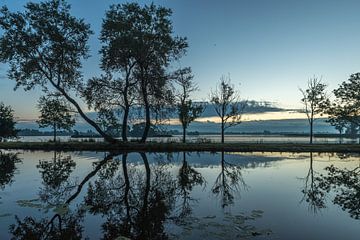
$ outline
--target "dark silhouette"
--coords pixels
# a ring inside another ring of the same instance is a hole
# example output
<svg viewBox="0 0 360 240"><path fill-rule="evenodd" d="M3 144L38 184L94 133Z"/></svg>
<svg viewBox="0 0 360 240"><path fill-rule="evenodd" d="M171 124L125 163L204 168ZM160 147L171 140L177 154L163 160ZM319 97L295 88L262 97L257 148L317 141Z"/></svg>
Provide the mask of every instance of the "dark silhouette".
<svg viewBox="0 0 360 240"><path fill-rule="evenodd" d="M71 212L68 206L78 196L87 182L93 177L112 159L118 154L115 153L110 153L104 157L104 159L96 163L95 164L94 170L88 173L77 186L63 188L62 191L58 191L54 196L49 196L54 192L44 192L49 195L46 198L42 197L41 200L53 207L61 209L49 219L49 218L36 219L32 217L25 217L22 221L15 215L16 224L12 224L9 229L15 240L16 239L35 239L54 239L58 240L67 239L83 239L82 233L83 231L82 223L86 210L81 205L77 207L76 211ZM65 177L55 178L55 182L46 172L45 174L44 169L49 170L53 170L53 167L49 167L46 163L46 167L42 170L42 175L46 186L57 187L65 182L68 182L68 172L69 168L65 167ZM55 159L61 159L60 155L55 155ZM68 158L65 158L64 163L72 160ZM56 201L49 201L49 199L56 199ZM59 166L60 164L56 162L55 165Z"/></svg>
<svg viewBox="0 0 360 240"><path fill-rule="evenodd" d="M331 191L335 193L335 197L332 199L333 203L339 205L343 210L348 212L352 218L356 219L360 219L360 166L353 169L341 169L332 165L325 168L327 174L322 175L316 179L318 183L317 184L322 190L328 193Z"/></svg>
<svg viewBox="0 0 360 240"><path fill-rule="evenodd" d="M203 105L193 103L190 98L190 94L198 90L197 86L192 82L193 76L191 72L191 68L183 68L185 69L180 69L175 72L175 78L180 88L179 92L177 94L177 110L179 119L183 129L183 138L182 140L184 144L186 141L186 131L190 123L200 116L204 109Z"/></svg>
<svg viewBox="0 0 360 240"><path fill-rule="evenodd" d="M212 188L212 192L218 197L220 197L222 207L224 208L234 203L234 193L239 192L241 188L247 189L247 186L242 176L241 167L226 161L225 160L224 152L221 152L221 170Z"/></svg>
<svg viewBox="0 0 360 240"><path fill-rule="evenodd" d="M186 152L183 152L183 158L182 165L179 170L178 177L178 194L179 196L182 200L178 217L180 221L187 216L191 215L192 211L192 209L191 202L196 201L195 199L191 198L190 194L195 186L205 186L206 182L202 175L192 167L189 164L186 159Z"/></svg>
<svg viewBox="0 0 360 240"><path fill-rule="evenodd" d="M315 172L313 168L313 154L314 153L310 152L310 158L309 169L307 174L305 178L304 177L305 183L302 192L304 194L302 199L301 202L305 201L307 202L309 206L309 210L314 213L316 213L321 209L326 207L325 204L325 195L324 191L320 188L317 181L316 182L318 173Z"/></svg>
<svg viewBox="0 0 360 240"><path fill-rule="evenodd" d="M6 139L10 138L14 138L17 137L17 131L15 128L16 123L14 117L14 110L10 107L12 106L6 106L4 103L0 102L0 142L1 142Z"/></svg>
<svg viewBox="0 0 360 240"><path fill-rule="evenodd" d="M40 128L51 127L53 128L53 141L56 143L57 131L63 129L69 131L75 124L75 120L71 114L72 110L65 100L58 96L50 95L46 97L41 97L38 103L38 107L40 111L40 115L37 121L40 127Z"/></svg>
<svg viewBox="0 0 360 240"><path fill-rule="evenodd" d="M112 143L117 142L114 138L105 133L98 125L85 114L76 100L70 95L71 91L81 95L83 87L81 69L83 59L87 59L89 55L88 39L92 32L89 25L85 23L83 19L78 19L70 14L70 5L64 1L50 0L37 3L26 3L24 12L10 12L6 6L3 6L0 11L0 26L3 32L0 38L0 61L4 63L9 63L10 67L8 71L9 79L16 81L16 89L22 87L26 90L30 90L39 85L47 93L50 88L62 96L73 105L83 119L96 129L101 136L107 141Z"/></svg>
<svg viewBox="0 0 360 240"><path fill-rule="evenodd" d="M128 3L122 4L112 5L107 12L103 24L100 40L104 43L101 50L102 58L102 68L106 71L120 76L118 77L103 77L99 79L92 79L89 83L90 88L95 86L101 88L109 94L101 99L91 99L93 90L90 90L90 103L97 108L109 108L113 105L103 106L110 102L120 107L123 111L123 132L122 134L123 140L127 140L124 130L127 130L127 124L130 107L132 105L142 106L145 112L145 126L141 141L145 142L147 138L151 123L152 117L155 114L155 121L163 117L165 106L173 106L174 98L171 85L171 76L165 71L172 61L180 58L185 52L188 45L185 38L173 36L172 24L170 17L172 13L170 9L154 5L155 4L141 6L137 3ZM114 96L119 96L121 97L114 101Z"/></svg>
<svg viewBox="0 0 360 240"><path fill-rule="evenodd" d="M210 101L214 106L216 113L220 118L221 122L221 143L224 143L225 130L230 127L235 126L241 123L241 119L246 103L240 100L239 94L231 83L230 77L221 76L220 82L215 91L211 92L210 97Z"/></svg>
<svg viewBox="0 0 360 240"><path fill-rule="evenodd" d="M6 185L10 184L13 182L13 178L17 168L16 165L22 161L19 159L17 154L11 153L3 153L0 149L0 189L4 189Z"/></svg>
<svg viewBox="0 0 360 240"><path fill-rule="evenodd" d="M317 77L313 77L308 80L308 84L307 89L300 89L303 96L301 100L304 106L304 112L306 113L307 117L310 127L310 144L314 143L313 142L313 133L314 123L317 118L316 118L319 114L322 115L326 110L329 105L329 101L326 95L325 89L327 85L321 82L323 81Z"/></svg>
<svg viewBox="0 0 360 240"><path fill-rule="evenodd" d="M127 153L122 155L122 173L115 174L120 162L114 162L101 172L99 179L89 186L88 192L85 198L86 205L91 206L90 212L94 214L101 214L106 216L106 222L102 225L104 233L103 239L114 239L121 236L133 239L167 239L168 237L164 230L164 223L171 211L174 204L175 198L176 185L174 180L164 166L160 165L156 166L152 169L149 164L147 157L144 152L140 154L144 164L144 172L134 167L128 167L127 162Z"/></svg>
<svg viewBox="0 0 360 240"><path fill-rule="evenodd" d="M333 103L333 112L330 117L336 118L349 123L347 128L353 128L357 134L360 124L359 107L360 102L359 98L360 78L360 73L356 73L351 75L348 81L345 81L336 89L333 92L336 98L335 103ZM360 138L359 141L360 144Z"/></svg>

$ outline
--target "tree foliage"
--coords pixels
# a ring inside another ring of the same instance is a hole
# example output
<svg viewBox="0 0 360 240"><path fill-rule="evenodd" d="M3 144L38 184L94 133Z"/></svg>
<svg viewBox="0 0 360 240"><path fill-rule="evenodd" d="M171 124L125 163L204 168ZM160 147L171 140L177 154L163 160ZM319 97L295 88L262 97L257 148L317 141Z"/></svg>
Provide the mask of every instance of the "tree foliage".
<svg viewBox="0 0 360 240"><path fill-rule="evenodd" d="M101 38L104 45L101 50L102 56L102 66L105 70L119 73L123 73L125 82L123 89L124 93L136 93L137 105L143 106L145 110L145 126L142 138L144 142L148 135L151 123L151 119L154 114L156 120L163 116L164 107L173 103L173 95L171 87L169 74L167 72L167 68L172 61L178 59L184 54L187 47L187 43L185 38L178 37L173 35L172 23L170 17L173 12L169 9L152 4L141 7L138 3L128 3L122 4L112 5L107 12L104 20ZM127 83L125 78L131 74L131 78ZM130 86L133 90L125 89Z"/></svg>
<svg viewBox="0 0 360 240"><path fill-rule="evenodd" d="M89 55L88 39L91 34L90 25L85 23L83 19L78 19L70 14L70 5L64 0L50 0L37 3L30 2L25 5L23 12L10 12L6 6L2 7L0 11L0 26L3 30L3 34L0 38L0 61L10 65L8 73L8 78L16 81L16 88L22 87L26 90L30 90L39 85L46 92L52 89L64 96L76 109L83 118L91 125L109 142L113 142L116 140L105 134L96 123L86 116L77 102L69 93L72 91L80 93L82 89L82 74L80 70L82 66L82 60L87 59Z"/></svg>
<svg viewBox="0 0 360 240"><path fill-rule="evenodd" d="M14 110L10 107L12 106L6 106L4 103L0 102L0 141L1 143L2 139L12 138L17 136L17 131L15 128L16 123L14 119Z"/></svg>
<svg viewBox="0 0 360 240"><path fill-rule="evenodd" d="M54 141L56 141L56 131L62 129L66 130L70 130L75 124L75 120L73 117L71 108L65 100L58 96L42 96L39 100L38 105L39 110L40 108L40 113L39 120L37 120L38 125L39 123L40 128L49 127L53 128L54 134Z"/></svg>
<svg viewBox="0 0 360 240"><path fill-rule="evenodd" d="M185 68L175 71L176 81L178 84L180 89L177 95L177 110L180 122L182 126L183 130L183 142L186 143L186 130L190 123L192 122L201 115L204 109L203 105L193 103L193 102L190 98L190 94L198 90L197 86L193 83L193 76L191 72L191 68Z"/></svg>
<svg viewBox="0 0 360 240"><path fill-rule="evenodd" d="M230 76L226 77L222 76L218 85L215 90L211 92L210 97L210 102L214 104L214 106L216 113L220 118L221 122L221 142L224 143L224 138L225 130L230 127L240 124L243 111L245 107L245 103L240 101L240 94L236 91L234 86L231 82Z"/></svg>

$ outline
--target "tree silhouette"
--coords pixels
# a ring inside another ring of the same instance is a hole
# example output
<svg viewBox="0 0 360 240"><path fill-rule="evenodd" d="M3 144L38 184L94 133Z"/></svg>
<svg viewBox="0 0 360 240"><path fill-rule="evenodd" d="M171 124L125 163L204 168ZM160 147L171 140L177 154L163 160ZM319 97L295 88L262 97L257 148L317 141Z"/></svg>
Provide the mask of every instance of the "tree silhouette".
<svg viewBox="0 0 360 240"><path fill-rule="evenodd" d="M38 125L39 123L40 128L51 127L53 128L54 135L53 141L56 142L57 130L61 129L70 130L75 125L75 121L71 113L71 109L67 102L62 99L58 96L48 96L46 97L42 96L38 103L38 107L40 110L40 115L37 121Z"/></svg>
<svg viewBox="0 0 360 240"><path fill-rule="evenodd" d="M146 154L140 153L144 166L144 171L140 170L134 166L132 167L127 165L127 153L122 155L122 173L117 174L118 163L112 163L107 170L102 171L99 179L89 186L88 192L85 198L86 205L91 206L90 212L94 214L103 214L106 218L106 222L102 225L104 233L103 239L114 239L121 236L127 237L133 239L168 239L167 235L164 230L164 224L167 215L169 215L175 200L175 196L176 186L175 182L165 168L161 165L150 167Z"/></svg>
<svg viewBox="0 0 360 240"><path fill-rule="evenodd" d="M62 209L56 213L50 218L46 218L36 219L32 217L26 217L22 220L15 215L16 223L11 225L9 229L10 233L13 235L13 239L35 240L56 239L54 240L71 239L83 239L83 230L82 223L86 209L82 205L78 205L76 211L72 211L68 208L72 201L78 197L84 186L93 177L112 159L119 154L115 153L110 153L104 157L104 159L94 164L94 169L86 175L78 185L68 188L64 188L62 193L58 192L54 196L50 196L42 200L50 204L51 207L58 207ZM56 199L57 201L49 202L49 199ZM50 180L50 186L54 183ZM46 194L51 195L51 191ZM59 157L55 156L56 160ZM46 164L47 168L50 166ZM61 179L68 182L63 178Z"/></svg>
<svg viewBox="0 0 360 240"><path fill-rule="evenodd" d="M329 101L327 97L325 92L326 84L322 83L321 79L316 78L318 77L313 77L308 80L308 85L306 90L300 89L303 96L301 100L304 106L304 110L307 116L308 121L310 126L310 144L314 143L313 142L313 132L314 122L316 119L317 115L322 114L325 112L329 104Z"/></svg>
<svg viewBox="0 0 360 240"><path fill-rule="evenodd" d="M353 169L341 169L332 165L325 168L327 175L323 174L317 179L319 187L324 191L329 192L331 191L335 193L335 197L333 199L333 203L339 205L343 210L348 212L352 218L356 219L360 219L360 166Z"/></svg>
<svg viewBox="0 0 360 240"><path fill-rule="evenodd" d="M356 128L359 128L360 124L359 107L360 109L360 95L359 91L360 87L360 73L356 73L351 75L348 81L344 81L338 88L333 91L336 98L336 102L334 105L340 110L334 115L341 119L347 121L353 126Z"/></svg>
<svg viewBox="0 0 360 240"><path fill-rule="evenodd" d="M193 76L191 72L191 68L183 68L185 69L180 69L175 72L175 77L180 89L179 93L177 95L177 110L180 122L182 126L183 130L183 143L187 142L186 141L186 130L191 122L200 116L204 109L203 105L194 104L190 98L190 94L198 89L196 85L192 82Z"/></svg>
<svg viewBox="0 0 360 240"><path fill-rule="evenodd" d="M196 200L190 197L191 192L195 186L205 186L206 182L202 175L197 171L189 165L186 159L186 152L183 152L183 158L182 165L179 170L178 177L178 193L180 198L182 198L182 204L181 202L180 212L178 217L180 220L187 216L191 214L192 211L191 202Z"/></svg>
<svg viewBox="0 0 360 240"><path fill-rule="evenodd" d="M221 121L221 143L224 143L224 139L225 131L227 128L235 126L241 123L241 119L243 111L245 107L245 103L240 101L240 96L231 83L230 77L221 76L220 82L215 91L211 92L210 97L210 102L214 104L214 108Z"/></svg>
<svg viewBox="0 0 360 240"><path fill-rule="evenodd" d="M17 168L16 165L22 161L19 159L17 154L11 153L3 153L0 149L0 189L4 189L6 185L10 184L13 182L13 178Z"/></svg>
<svg viewBox="0 0 360 240"><path fill-rule="evenodd" d="M126 72L126 70L131 71L136 83L137 95L138 104L145 108L145 129L141 141L145 142L150 128L152 112L157 115L163 111L165 106L173 102L173 94L170 87L170 78L166 72L166 69L172 61L178 59L184 54L187 47L187 43L185 38L173 36L172 24L170 17L173 12L169 9L152 4L141 7L138 3L127 3L123 4L112 5L107 12L103 27L101 38L104 44L101 51L103 55L102 66L108 70ZM124 87L124 93L128 92ZM130 86L125 83L124 86Z"/></svg>
<svg viewBox="0 0 360 240"><path fill-rule="evenodd" d="M309 210L314 213L318 212L318 210L319 210L326 207L325 204L325 193L320 187L317 181L316 173L313 168L313 154L314 153L310 152L310 163L308 172L306 177L305 178L305 182L304 187L302 191L303 195L301 202L305 201L307 202L309 206Z"/></svg>
<svg viewBox="0 0 360 240"><path fill-rule="evenodd" d="M222 150L221 155L221 169L219 174L215 181L214 186L213 184L212 190L213 194L214 194L221 199L221 204L223 208L233 204L234 200L234 193L239 192L241 188L248 188L242 176L241 167L230 163L225 160L224 152Z"/></svg>
<svg viewBox="0 0 360 240"><path fill-rule="evenodd" d="M83 87L81 70L82 64L82 60L89 58L89 51L88 40L92 32L89 25L85 23L83 19L78 19L70 14L70 5L64 0L50 0L37 3L30 2L26 4L24 12L10 12L6 6L3 6L0 11L0 26L3 30L0 40L0 61L9 64L8 77L16 82L16 89L22 87L26 90L30 90L39 85L46 93L51 89L61 95L74 106L83 119L98 131L104 138L108 142L116 142L116 140L102 131L100 127L84 113L77 101L70 94L71 91L81 95Z"/></svg>
<svg viewBox="0 0 360 240"><path fill-rule="evenodd" d="M17 137L17 130L15 129L15 125L16 123L14 119L14 111L10 106L6 106L4 103L0 102L0 143L4 139Z"/></svg>

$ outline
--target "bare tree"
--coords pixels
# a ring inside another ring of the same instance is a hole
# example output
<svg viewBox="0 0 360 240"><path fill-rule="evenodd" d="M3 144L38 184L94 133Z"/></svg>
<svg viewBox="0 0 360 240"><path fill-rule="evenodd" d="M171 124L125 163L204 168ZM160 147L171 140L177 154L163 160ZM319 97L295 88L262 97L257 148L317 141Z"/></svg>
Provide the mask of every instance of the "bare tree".
<svg viewBox="0 0 360 240"><path fill-rule="evenodd" d="M226 77L222 75L220 82L215 90L211 92L210 97L210 101L214 106L215 110L221 121L221 143L224 143L224 136L225 130L241 123L242 114L246 104L240 101L240 97L239 93L235 90L234 85L231 84L230 76Z"/></svg>
<svg viewBox="0 0 360 240"><path fill-rule="evenodd" d="M180 91L177 95L177 110L178 114L183 130L183 143L187 142L186 141L186 130L190 123L200 116L204 109L203 105L193 103L190 98L190 94L198 90L197 85L193 81L193 76L191 72L191 68L187 67L187 68L180 69L175 72L176 81L180 87Z"/></svg>
<svg viewBox="0 0 360 240"><path fill-rule="evenodd" d="M306 113L307 117L310 127L310 144L314 143L313 142L313 134L314 122L317 118L317 116L321 115L325 112L329 105L329 100L325 91L327 85L322 82L322 80L315 77L309 79L307 89L300 89L303 96L301 100L304 106L304 112Z"/></svg>

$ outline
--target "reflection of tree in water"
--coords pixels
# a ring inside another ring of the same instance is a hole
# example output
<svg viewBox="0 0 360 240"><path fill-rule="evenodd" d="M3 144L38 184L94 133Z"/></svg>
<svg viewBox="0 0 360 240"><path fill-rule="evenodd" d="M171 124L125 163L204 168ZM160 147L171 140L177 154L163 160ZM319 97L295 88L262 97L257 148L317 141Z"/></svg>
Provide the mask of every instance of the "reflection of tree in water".
<svg viewBox="0 0 360 240"><path fill-rule="evenodd" d="M83 234L83 222L86 211L105 219L102 225L103 234L102 239L115 239L121 237L127 237L131 239L167 239L173 236L188 236L185 229L199 229L200 233L195 233L195 237L210 233L215 235L220 234L219 239L227 239L231 236L250 237L270 234L270 230L260 230L247 223L261 217L262 211L252 211L251 216L241 215L228 215L218 218L214 217L188 216L191 211L191 204L187 204L191 199L190 195L194 187L204 185L205 181L199 173L189 166L185 158L179 171L178 178L174 177L168 169L169 165L159 164L150 165L145 154L141 153L143 165L131 164L127 163L127 154L123 154L120 159L115 159L113 154L108 155L105 159L94 164L94 169L90 172L76 185L65 189L61 196L62 201L52 209L57 213L52 216L39 219L32 217L27 217L21 220L16 217L16 223L9 228L14 239L81 239ZM77 198L87 184L89 184L83 203L70 207L71 202ZM166 232L166 225L174 223L186 232L183 233ZM185 206L184 215L176 213L178 196L180 204L186 202ZM94 176L98 176L92 183L88 183ZM48 206L53 204L41 199ZM183 222L176 221L183 216ZM29 200L29 205L35 204ZM229 166L224 163L228 171ZM67 178L64 182L70 182Z"/></svg>
<svg viewBox="0 0 360 240"><path fill-rule="evenodd" d="M314 171L313 166L313 154L314 153L310 152L310 162L309 169L307 175L304 179L305 181L304 188L302 189L303 197L301 201L302 202L304 201L308 203L309 207L309 210L315 213L319 210L323 208L325 208L325 195L324 191L320 188L319 187L319 183L316 181L317 177L316 178L317 172Z"/></svg>
<svg viewBox="0 0 360 240"><path fill-rule="evenodd" d="M61 196L68 196L62 203L55 206L54 210L56 213L50 218L35 219L35 218L29 216L21 220L16 216L16 223L11 225L9 229L11 234L13 235L12 239L37 240L53 239L57 240L68 239L83 239L82 236L83 228L82 224L85 212L86 212L86 206L82 205L78 205L74 211L70 211L69 204L79 195L86 183L100 171L106 164L109 160L113 158L114 154L109 154L101 161L94 164L94 170L88 173L78 185L64 190ZM29 200L28 203L30 207L33 200ZM44 206L47 212L49 206ZM47 199L41 199L47 203ZM59 192L55 194L61 194ZM51 195L49 198L52 199Z"/></svg>
<svg viewBox="0 0 360 240"><path fill-rule="evenodd" d="M313 171L313 157L311 152L310 157L310 165L308 174L305 180L305 186L303 190L304 196L303 200L309 203L311 210L315 212L320 209L325 207L325 200L327 193L331 192L335 194L333 199L333 203L340 206L343 210L348 212L352 218L359 219L360 217L360 166L350 170L345 168L341 169L332 165L325 167L326 174L319 174ZM332 193L328 196L333 196Z"/></svg>
<svg viewBox="0 0 360 240"><path fill-rule="evenodd" d="M10 225L10 232L13 236L12 239L31 240L39 240L52 239L56 240L71 239L75 240L78 239L83 239L82 236L83 228L81 223L84 215L84 210L79 210L74 213L61 214L55 214L51 219L45 218L37 220L32 217L25 217L22 221L16 216L16 224Z"/></svg>
<svg viewBox="0 0 360 240"><path fill-rule="evenodd" d="M13 182L13 178L16 170L16 164L21 162L21 160L19 159L17 154L11 153L4 153L0 151L0 189L4 189L6 185L10 184Z"/></svg>
<svg viewBox="0 0 360 240"><path fill-rule="evenodd" d="M240 191L241 188L247 188L246 184L243 179L240 166L225 161L224 152L221 152L221 171L216 179L214 184L212 188L212 192L217 196L220 197L222 203L222 207L225 207L229 205L233 204L234 198L235 193Z"/></svg>
<svg viewBox="0 0 360 240"><path fill-rule="evenodd" d="M38 165L37 166L40 170L44 184L45 184L52 188L56 188L60 186L62 183L68 179L71 173L74 169L76 165L76 164L72 159L70 155L66 156L63 156L62 153L58 153L54 151L54 155L53 160L49 161L50 160L40 160Z"/></svg>
<svg viewBox="0 0 360 240"><path fill-rule="evenodd" d="M178 177L178 194L181 199L182 199L181 204L179 216L179 218L182 218L187 216L191 214L192 210L191 202L195 201L196 200L191 197L191 193L193 189L193 187L198 186L202 186L206 184L205 180L200 173L195 170L194 168L189 165L186 159L186 152L183 152L183 160L182 165L179 170Z"/></svg>
<svg viewBox="0 0 360 240"><path fill-rule="evenodd" d="M77 164L72 159L70 155L66 156L65 157L62 153L58 153L54 151L54 155L52 160L40 160L37 166L41 174L43 182L43 186L40 191L40 198L45 202L52 205L56 205L61 203L71 194L71 190L75 187L75 183L68 181L70 175L75 168Z"/></svg>
<svg viewBox="0 0 360 240"><path fill-rule="evenodd" d="M164 230L164 224L174 205L175 199L176 183L170 174L165 165L157 165L150 167L146 154L140 153L144 163L145 172L138 168L140 166L127 166L127 154L124 154L122 160L122 174L115 174L108 171L101 173L99 179L90 185L85 201L88 206L91 206L90 211L94 214L102 214L106 216L106 221L103 225L104 236L103 239L115 239L116 237L123 236L133 239L168 239L167 235Z"/></svg>
<svg viewBox="0 0 360 240"><path fill-rule="evenodd" d="M332 203L339 205L343 210L348 212L352 218L359 219L360 217L360 166L357 167L351 170L347 169L341 169L332 165L325 168L327 172L326 175L324 174L321 175L316 179L320 188L325 191L329 193L331 191L335 192L335 196Z"/></svg>

